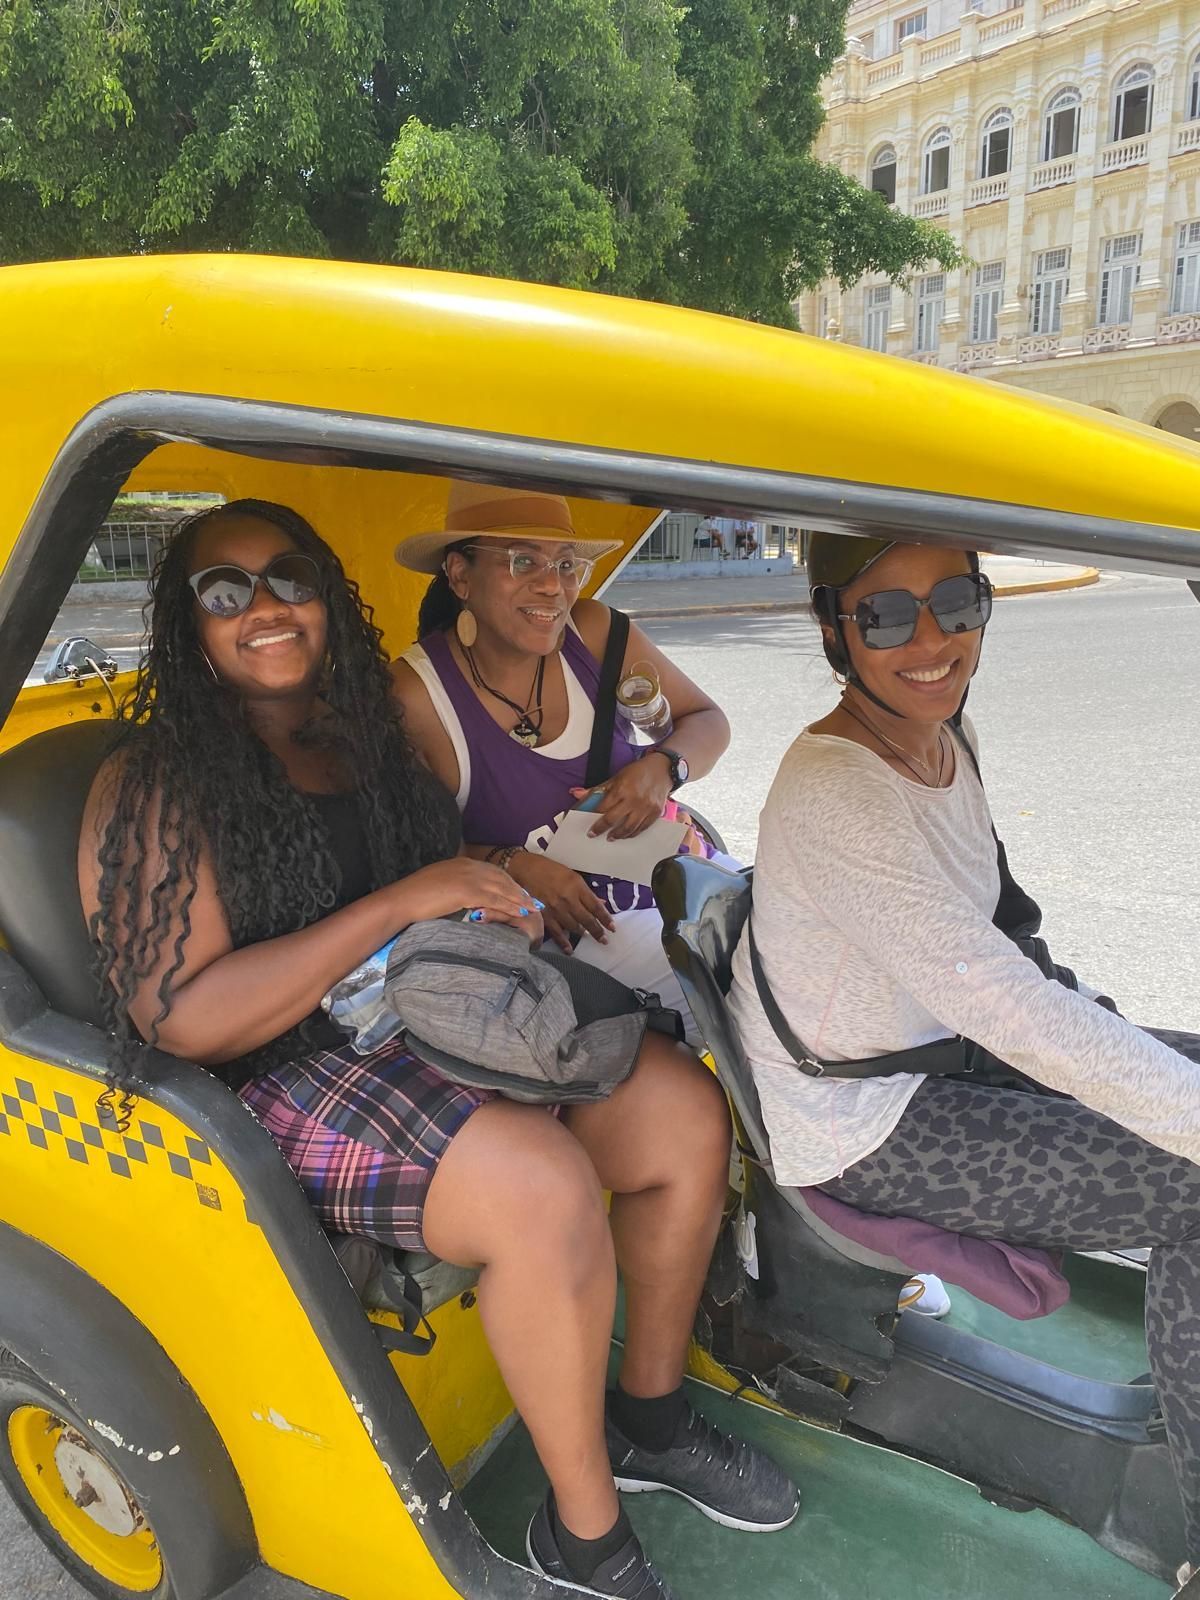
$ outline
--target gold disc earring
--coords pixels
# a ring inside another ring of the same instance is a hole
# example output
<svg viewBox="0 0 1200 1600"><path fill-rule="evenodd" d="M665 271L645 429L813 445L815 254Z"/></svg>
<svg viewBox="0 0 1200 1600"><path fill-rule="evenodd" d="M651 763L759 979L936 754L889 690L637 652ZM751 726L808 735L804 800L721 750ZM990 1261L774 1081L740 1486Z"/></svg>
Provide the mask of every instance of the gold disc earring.
<svg viewBox="0 0 1200 1600"><path fill-rule="evenodd" d="M473 614L466 606L462 605L456 619L455 630L459 641L464 649L470 649L476 642L478 630L476 619Z"/></svg>

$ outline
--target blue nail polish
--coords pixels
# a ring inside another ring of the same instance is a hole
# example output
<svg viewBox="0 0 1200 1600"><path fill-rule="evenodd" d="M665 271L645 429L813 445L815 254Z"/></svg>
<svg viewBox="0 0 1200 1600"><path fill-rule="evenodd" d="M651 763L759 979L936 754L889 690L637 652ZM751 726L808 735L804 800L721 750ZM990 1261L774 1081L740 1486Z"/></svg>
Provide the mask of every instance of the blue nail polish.
<svg viewBox="0 0 1200 1600"><path fill-rule="evenodd" d="M476 909L469 912L468 920L475 922L481 922L484 917L484 911L481 909Z"/></svg>
<svg viewBox="0 0 1200 1600"><path fill-rule="evenodd" d="M519 913L522 917L526 917L530 915L529 908L523 906L519 909Z"/></svg>
<svg viewBox="0 0 1200 1600"><path fill-rule="evenodd" d="M539 912L545 909L544 903L534 898L533 905Z"/></svg>

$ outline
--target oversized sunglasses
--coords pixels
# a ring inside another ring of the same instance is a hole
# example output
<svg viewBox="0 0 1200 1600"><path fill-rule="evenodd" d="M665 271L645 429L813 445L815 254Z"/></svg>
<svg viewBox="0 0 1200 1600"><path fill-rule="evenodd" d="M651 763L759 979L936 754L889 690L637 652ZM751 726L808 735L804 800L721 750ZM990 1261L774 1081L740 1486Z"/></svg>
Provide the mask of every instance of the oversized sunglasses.
<svg viewBox="0 0 1200 1600"><path fill-rule="evenodd" d="M201 606L214 617L231 618L243 614L251 605L257 585L261 582L277 600L289 605L302 605L312 600L320 593L321 581L320 567L312 557L297 553L285 553L273 559L262 573L255 574L232 564L221 564L204 569L191 576L188 582Z"/></svg>
<svg viewBox="0 0 1200 1600"><path fill-rule="evenodd" d="M594 560L571 554L549 560L531 551L473 543L469 548L474 551L484 551L505 557L511 578L528 581L554 572L564 587L584 584L595 565Z"/></svg>
<svg viewBox="0 0 1200 1600"><path fill-rule="evenodd" d="M926 599L920 599L907 590L889 590L865 596L858 601L852 613L837 613L839 620L855 622L867 649L885 650L907 644L915 635L921 610L928 606L943 633L952 635L981 630L991 617L993 593L991 580L985 574L963 574L943 579L934 585Z"/></svg>

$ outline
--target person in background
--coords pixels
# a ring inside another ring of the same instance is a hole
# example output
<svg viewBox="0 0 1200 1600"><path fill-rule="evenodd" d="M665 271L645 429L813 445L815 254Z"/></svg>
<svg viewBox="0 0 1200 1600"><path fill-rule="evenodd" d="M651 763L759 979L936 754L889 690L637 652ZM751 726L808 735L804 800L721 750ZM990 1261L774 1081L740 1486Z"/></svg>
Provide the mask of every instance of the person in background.
<svg viewBox="0 0 1200 1600"><path fill-rule="evenodd" d="M702 519L696 530L696 548L703 551L714 550L719 558L724 557L724 536L716 518L710 515Z"/></svg>

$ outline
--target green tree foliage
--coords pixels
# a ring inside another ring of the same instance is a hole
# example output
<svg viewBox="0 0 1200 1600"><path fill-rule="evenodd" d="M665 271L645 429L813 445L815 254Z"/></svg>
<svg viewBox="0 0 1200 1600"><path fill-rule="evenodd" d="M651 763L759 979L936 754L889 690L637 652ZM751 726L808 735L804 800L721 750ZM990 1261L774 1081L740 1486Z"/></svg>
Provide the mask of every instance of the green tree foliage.
<svg viewBox="0 0 1200 1600"><path fill-rule="evenodd" d="M890 212L878 198L807 154L820 124L819 78L841 47L847 0L691 0L687 10L664 0L0 0L0 260L170 250L247 250L427 265L638 294L784 323L797 290L831 274L849 282L870 269L898 276L930 259L948 267L960 258L947 235Z"/></svg>

